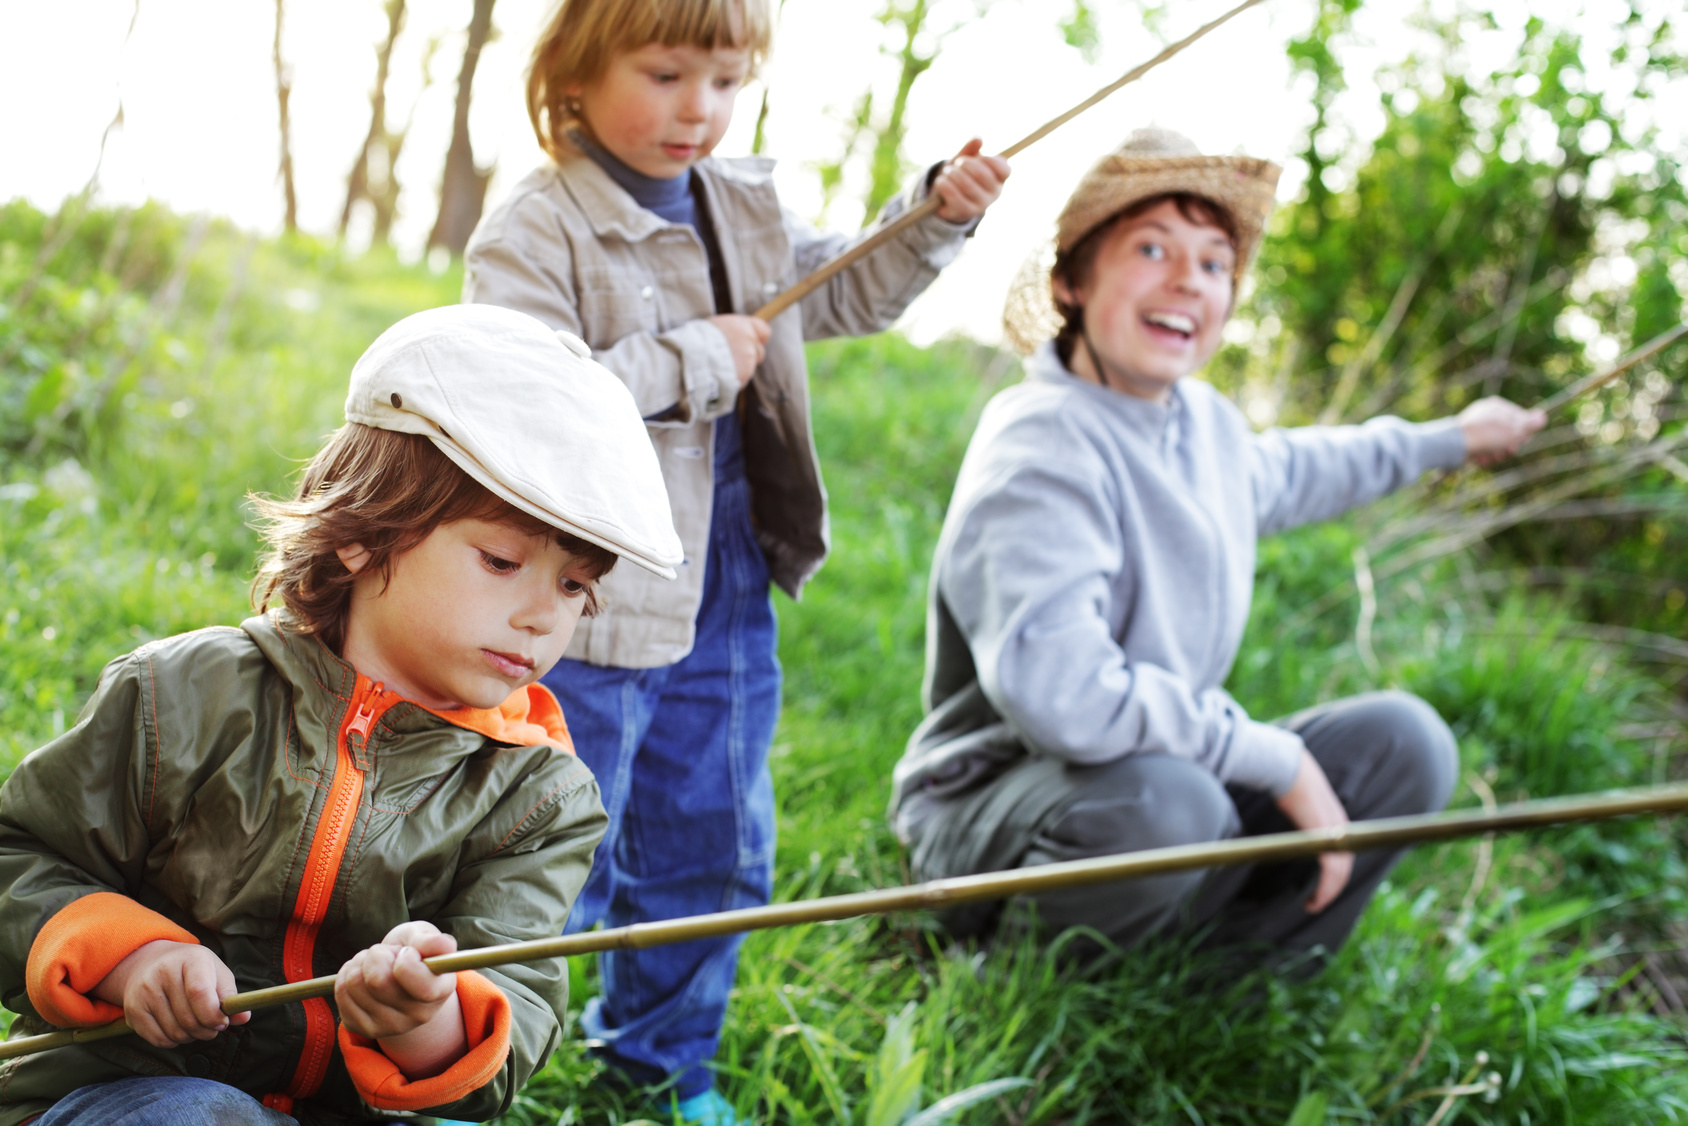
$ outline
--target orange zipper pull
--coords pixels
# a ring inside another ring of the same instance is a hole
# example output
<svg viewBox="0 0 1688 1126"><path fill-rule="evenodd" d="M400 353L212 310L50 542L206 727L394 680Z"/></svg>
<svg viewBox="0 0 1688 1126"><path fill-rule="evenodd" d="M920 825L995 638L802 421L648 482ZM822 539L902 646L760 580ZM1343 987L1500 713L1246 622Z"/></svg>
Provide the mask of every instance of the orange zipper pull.
<svg viewBox="0 0 1688 1126"><path fill-rule="evenodd" d="M347 727L347 733L357 735L366 742L371 731L375 717L374 703L384 691L384 684L378 682L360 704L358 710Z"/></svg>

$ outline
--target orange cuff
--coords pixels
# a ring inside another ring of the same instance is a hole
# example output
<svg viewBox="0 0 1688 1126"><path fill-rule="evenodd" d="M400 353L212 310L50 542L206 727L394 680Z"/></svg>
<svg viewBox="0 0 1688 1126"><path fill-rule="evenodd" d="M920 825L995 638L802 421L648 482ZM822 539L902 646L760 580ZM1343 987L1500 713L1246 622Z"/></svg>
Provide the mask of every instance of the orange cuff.
<svg viewBox="0 0 1688 1126"><path fill-rule="evenodd" d="M489 1083L503 1067L509 1051L511 1016L510 1003L501 990L488 979L473 971L458 971L455 984L469 1050L442 1074L413 1082L381 1051L378 1041L352 1033L342 1023L337 1039L348 1070L359 1095L371 1106L383 1110L419 1111L456 1102Z"/></svg>
<svg viewBox="0 0 1688 1126"><path fill-rule="evenodd" d="M122 1008L89 995L121 961L140 947L158 939L198 945L198 938L162 915L125 896L105 891L80 897L56 913L45 924L32 943L26 963L26 991L35 1010L47 1022L58 1027L84 1027L107 1023L123 1016Z"/></svg>

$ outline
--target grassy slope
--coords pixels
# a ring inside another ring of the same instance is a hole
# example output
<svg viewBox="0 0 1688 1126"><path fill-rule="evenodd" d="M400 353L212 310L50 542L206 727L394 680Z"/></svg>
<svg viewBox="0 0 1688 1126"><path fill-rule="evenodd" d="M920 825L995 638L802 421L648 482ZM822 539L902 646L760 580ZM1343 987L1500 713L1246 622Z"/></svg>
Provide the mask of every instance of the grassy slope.
<svg viewBox="0 0 1688 1126"><path fill-rule="evenodd" d="M969 1122L1427 1122L1441 1099L1422 1092L1493 1069L1498 1100L1462 1099L1460 1122L1635 1122L1681 1117L1682 1056L1672 1027L1630 1010L1608 954L1680 905L1680 848L1659 826L1631 825L1496 842L1484 878L1473 880L1479 844L1446 845L1408 860L1333 968L1304 985L1239 974L1165 944L1076 975L1029 946L981 954L945 948L913 918L867 921L752 936L722 1054L724 1086L741 1107L781 1121L890 1123L922 1094L926 1103L985 1081L1021 1077L1035 1081L978 1105ZM237 234L215 229L206 240L183 299L122 385L121 424L92 429L82 448L4 457L0 522L0 760L11 762L67 723L104 662L148 637L242 616L252 543L240 497L249 489L283 490L288 469L334 425L349 363L383 325L405 312L452 299L456 281L374 259L346 262L307 243L255 246L221 352L205 363L224 290L246 248ZM788 706L774 754L781 805L780 894L788 898L899 882L903 867L882 820L887 776L917 715L926 567L956 465L990 384L1013 376L998 360L962 344L920 351L890 336L815 349L816 427L833 495L836 555L799 606L780 600ZM1465 629L1426 576L1423 598L1393 605L1378 633L1385 680L1426 694L1457 727L1468 762L1505 798L1646 779L1646 749L1613 734L1646 710L1650 684L1609 654L1539 631L1552 611L1516 603L1501 618L1536 631L1531 640ZM1262 715L1371 686L1351 644L1352 605L1285 633L1297 610L1346 577L1353 533L1334 525L1268 544L1253 624L1231 687ZM524 1095L510 1122L627 1121L618 1096L589 1082L597 1069L573 1041ZM0 292L10 292L30 263L16 248L0 246ZM97 276L52 295L74 311L100 283ZM73 451L92 469L92 484L58 465Z"/></svg>

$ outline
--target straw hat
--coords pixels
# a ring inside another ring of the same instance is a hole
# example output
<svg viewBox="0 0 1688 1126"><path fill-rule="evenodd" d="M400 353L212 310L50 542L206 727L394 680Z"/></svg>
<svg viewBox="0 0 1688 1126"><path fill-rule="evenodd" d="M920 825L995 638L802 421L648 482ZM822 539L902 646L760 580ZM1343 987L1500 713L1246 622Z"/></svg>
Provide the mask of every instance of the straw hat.
<svg viewBox="0 0 1688 1126"><path fill-rule="evenodd" d="M1024 355L1058 333L1063 321L1054 306L1050 275L1057 254L1069 251L1091 232L1138 201L1165 194L1183 192L1201 196L1225 207L1236 220L1238 240L1234 281L1238 286L1260 242L1265 221L1272 208L1281 168L1269 161L1246 156L1204 156L1191 140L1178 133L1160 128L1145 128L1134 131L1118 149L1101 159L1085 174L1058 217L1054 241L1029 257L1015 278L1004 309L1005 342Z"/></svg>

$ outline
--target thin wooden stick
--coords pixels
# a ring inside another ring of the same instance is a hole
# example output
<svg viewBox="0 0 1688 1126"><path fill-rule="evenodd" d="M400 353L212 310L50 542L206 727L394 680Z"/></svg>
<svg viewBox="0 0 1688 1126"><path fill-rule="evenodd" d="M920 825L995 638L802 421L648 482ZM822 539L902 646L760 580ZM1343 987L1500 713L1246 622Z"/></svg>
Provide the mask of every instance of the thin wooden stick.
<svg viewBox="0 0 1688 1126"><path fill-rule="evenodd" d="M489 947L428 958L425 963L434 973L448 973L608 950L639 949L766 929L914 910L941 909L965 903L1212 867L1287 860L1329 852L1349 852L1626 816L1675 813L1688 810L1688 783L1515 803L1491 811L1469 810L1358 822L1340 827L1283 833L1159 849L938 880L920 884L633 925ZM229 1014L333 994L335 977L323 977L229 995L221 1006ZM0 1042L0 1060L131 1032L124 1020L88 1029L64 1030Z"/></svg>
<svg viewBox="0 0 1688 1126"><path fill-rule="evenodd" d="M935 213L942 204L938 197L930 194L924 201L910 208L825 263L756 310L753 316L770 321L836 275L921 220ZM1000 158L1009 159L1128 84L1133 82L1233 18L1265 0L1244 0L1244 2L1175 43L1070 109L1047 122L999 153Z"/></svg>
<svg viewBox="0 0 1688 1126"><path fill-rule="evenodd" d="M1536 409L1550 413L1587 393L1604 385L1630 369L1661 352L1688 332L1688 322L1683 322L1657 336L1618 361L1613 367L1604 372L1594 374L1587 377L1536 404Z"/></svg>

